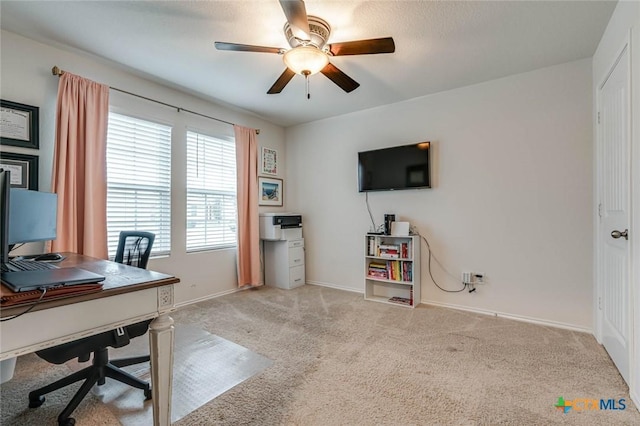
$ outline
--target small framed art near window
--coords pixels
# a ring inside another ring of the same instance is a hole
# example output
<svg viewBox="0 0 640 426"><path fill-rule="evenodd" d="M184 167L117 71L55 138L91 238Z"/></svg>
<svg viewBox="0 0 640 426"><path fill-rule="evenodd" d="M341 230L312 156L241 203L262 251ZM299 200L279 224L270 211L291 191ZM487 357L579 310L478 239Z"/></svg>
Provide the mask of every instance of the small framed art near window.
<svg viewBox="0 0 640 426"><path fill-rule="evenodd" d="M4 100L0 100L0 144L28 148L39 149L39 107L26 105Z"/></svg>
<svg viewBox="0 0 640 426"><path fill-rule="evenodd" d="M261 152L261 174L268 175L277 175L278 170L277 169L277 150L265 147L262 147Z"/></svg>
<svg viewBox="0 0 640 426"><path fill-rule="evenodd" d="M283 180L281 179L262 177L258 177L259 191L259 205L274 206L283 206Z"/></svg>
<svg viewBox="0 0 640 426"><path fill-rule="evenodd" d="M38 156L21 154L6 152L0 152L0 168L11 171L10 187L29 189L32 190L38 190Z"/></svg>

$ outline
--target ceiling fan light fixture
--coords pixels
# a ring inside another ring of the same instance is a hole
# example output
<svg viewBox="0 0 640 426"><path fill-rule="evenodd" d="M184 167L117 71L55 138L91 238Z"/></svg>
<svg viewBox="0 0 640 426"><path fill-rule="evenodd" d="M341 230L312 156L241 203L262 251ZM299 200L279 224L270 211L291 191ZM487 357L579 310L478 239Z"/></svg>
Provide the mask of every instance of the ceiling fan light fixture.
<svg viewBox="0 0 640 426"><path fill-rule="evenodd" d="M330 62L327 54L315 47L309 46L299 46L285 52L283 59L286 66L294 72L301 75L312 75L319 72Z"/></svg>

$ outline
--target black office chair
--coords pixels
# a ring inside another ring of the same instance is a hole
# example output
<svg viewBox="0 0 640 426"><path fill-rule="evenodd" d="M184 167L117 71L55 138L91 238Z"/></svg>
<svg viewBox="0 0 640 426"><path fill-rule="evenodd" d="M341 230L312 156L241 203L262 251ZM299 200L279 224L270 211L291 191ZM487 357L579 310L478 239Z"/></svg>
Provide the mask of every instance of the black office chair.
<svg viewBox="0 0 640 426"><path fill-rule="evenodd" d="M121 369L123 367L140 363L150 361L150 355L113 360L109 360L108 353L108 347L118 348L129 344L130 339L143 335L147 332L151 320L147 320L138 323L74 341L36 352L39 357L53 364L61 364L75 358L82 362L89 361L91 353L93 353L92 365L48 385L29 393L29 407L34 408L41 406L45 400L44 395L84 379L84 382L68 404L58 417L58 425L63 426L73 426L76 420L69 417L95 384L103 385L108 377L144 391L144 395L147 400L151 398L151 387L149 383L141 380ZM154 233L133 231L121 231L119 238L119 242L115 258L116 262L146 269L151 250L155 237Z"/></svg>
<svg viewBox="0 0 640 426"><path fill-rule="evenodd" d="M151 251L155 238L155 234L149 232L137 231L122 231L119 236L119 242L114 261L116 262L138 267L144 269L146 269Z"/></svg>

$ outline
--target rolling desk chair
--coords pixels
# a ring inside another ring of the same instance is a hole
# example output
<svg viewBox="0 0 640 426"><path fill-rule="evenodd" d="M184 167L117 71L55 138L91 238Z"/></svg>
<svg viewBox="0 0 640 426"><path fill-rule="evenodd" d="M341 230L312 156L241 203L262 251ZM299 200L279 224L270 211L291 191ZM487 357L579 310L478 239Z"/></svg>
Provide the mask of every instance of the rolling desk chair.
<svg viewBox="0 0 640 426"><path fill-rule="evenodd" d="M62 388L81 380L85 381L58 417L58 425L63 426L73 426L76 420L69 416L84 398L95 384L103 385L108 377L144 391L145 399L151 399L151 385L120 369L123 367L149 361L149 355L115 360L109 360L108 353L108 347L118 348L129 344L130 339L145 334L152 320L146 320L138 323L74 341L36 352L39 357L53 364L61 364L75 358L82 362L88 361L93 352L92 365L48 385L29 393L29 407L34 408L38 407L44 403L45 399L43 395ZM151 250L155 237L154 233L133 231L122 231L119 236L119 242L115 258L116 262L146 269Z"/></svg>
<svg viewBox="0 0 640 426"><path fill-rule="evenodd" d="M114 261L116 262L138 267L144 269L146 269L152 246L155 238L155 234L149 232L137 231L122 231L119 236L119 242Z"/></svg>

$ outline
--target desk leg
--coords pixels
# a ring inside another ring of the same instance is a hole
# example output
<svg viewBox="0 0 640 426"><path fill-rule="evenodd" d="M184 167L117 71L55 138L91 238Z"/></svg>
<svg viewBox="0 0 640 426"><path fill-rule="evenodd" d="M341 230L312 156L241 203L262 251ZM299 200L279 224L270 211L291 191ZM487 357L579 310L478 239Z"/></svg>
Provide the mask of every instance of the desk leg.
<svg viewBox="0 0 640 426"><path fill-rule="evenodd" d="M152 394L154 426L167 426L171 424L172 373L173 369L174 329L174 320L167 314L163 314L152 321L149 328Z"/></svg>

